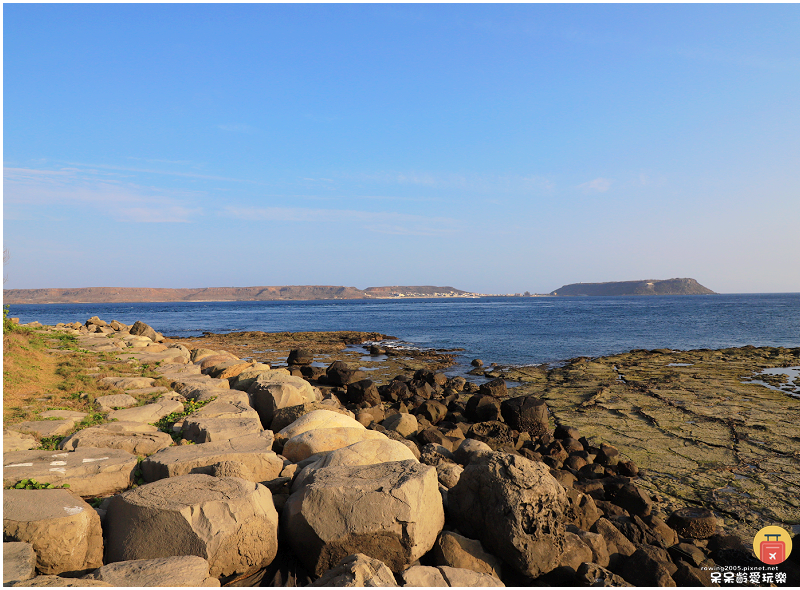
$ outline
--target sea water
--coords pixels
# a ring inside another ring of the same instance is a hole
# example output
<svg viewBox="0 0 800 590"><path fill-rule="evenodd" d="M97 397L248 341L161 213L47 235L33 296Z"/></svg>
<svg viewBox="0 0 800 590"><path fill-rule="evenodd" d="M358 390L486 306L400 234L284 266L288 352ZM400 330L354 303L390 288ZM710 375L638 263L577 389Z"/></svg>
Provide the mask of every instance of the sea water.
<svg viewBox="0 0 800 590"><path fill-rule="evenodd" d="M106 321L116 320L130 325L139 319L169 337L199 336L204 332L225 333L237 331L373 331L393 336L413 347L444 349L463 348L458 356L459 364L468 365L472 358L503 364L526 365L555 362L579 356L599 356L632 350L661 348L678 350L733 347L746 345L800 347L800 293L790 294L766 294L683 296L562 297L515 297L237 302L199 302L11 305L10 315L25 323L36 320L44 324L83 322L95 315Z"/></svg>

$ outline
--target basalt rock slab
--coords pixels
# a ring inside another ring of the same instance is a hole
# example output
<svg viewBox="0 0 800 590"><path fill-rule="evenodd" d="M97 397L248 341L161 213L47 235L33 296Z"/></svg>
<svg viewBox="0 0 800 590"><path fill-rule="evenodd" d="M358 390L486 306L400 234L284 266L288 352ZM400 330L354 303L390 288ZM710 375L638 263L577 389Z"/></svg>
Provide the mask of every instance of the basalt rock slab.
<svg viewBox="0 0 800 590"><path fill-rule="evenodd" d="M34 436L11 430L3 430L3 448L4 452L27 450L36 449L40 444Z"/></svg>
<svg viewBox="0 0 800 590"><path fill-rule="evenodd" d="M119 492L129 487L138 458L125 450L108 448L81 447L72 452L36 451L19 451L3 454L3 476L4 486L12 486L23 479L33 479L55 485L68 484L73 492L81 496L103 496Z"/></svg>
<svg viewBox="0 0 800 590"><path fill-rule="evenodd" d="M244 401L228 396L218 396L216 400L208 404L199 410L191 414L184 419L182 431L183 438L198 443L204 443L230 439L261 432L263 428L258 413Z"/></svg>
<svg viewBox="0 0 800 590"><path fill-rule="evenodd" d="M310 570L318 575L336 565L343 557L355 553L363 553L386 564L394 572L399 572L430 550L444 523L444 512L435 469L412 460L373 465L330 467L318 470L304 487L289 497L283 509L282 525L292 548Z"/></svg>
<svg viewBox="0 0 800 590"><path fill-rule="evenodd" d="M220 478L199 474L192 474L160 480L134 489L114 497L108 507L106 522L107 535L106 562L161 558L185 555L197 555L208 560L210 575L223 581L251 574L269 564L276 555L278 518L270 491L264 486L237 478Z"/></svg>
<svg viewBox="0 0 800 590"><path fill-rule="evenodd" d="M565 549L565 534L564 514L568 506L567 497L563 487L551 476L546 466L513 454L493 452L484 461L468 464L458 483L448 492L449 512L467 537L479 539L489 552L499 555L521 573L534 578L557 567Z"/></svg>
<svg viewBox="0 0 800 590"><path fill-rule="evenodd" d="M88 428L79 431L65 439L58 445L61 450L73 451L81 447L110 448L123 450L134 455L149 455L172 445L173 441L170 435L160 431L156 427L149 424L130 422L112 422ZM126 425L135 425L140 427L134 430Z"/></svg>
<svg viewBox="0 0 800 590"><path fill-rule="evenodd" d="M440 566L436 567L416 565L409 568L402 572L403 587L506 587L498 578L487 574L481 573L468 569Z"/></svg>
<svg viewBox="0 0 800 590"><path fill-rule="evenodd" d="M124 561L106 564L82 579L102 581L116 587L217 587L221 585L218 579L209 576L209 562L202 557L191 555L161 558Z"/></svg>
<svg viewBox="0 0 800 590"><path fill-rule="evenodd" d="M3 542L3 584L7 585L31 579L36 575L36 555L32 545L26 542Z"/></svg>
<svg viewBox="0 0 800 590"><path fill-rule="evenodd" d="M198 445L183 445L166 448L145 459L141 464L143 478L148 482L195 473L212 474L214 464L226 461L234 461L243 464L252 475L254 481L261 482L277 478L284 466L284 461L271 450L273 439L271 431L263 432L225 440L205 443Z"/></svg>
<svg viewBox="0 0 800 590"><path fill-rule="evenodd" d="M73 492L65 489L25 490L3 490L3 513L4 539L28 543L32 545L36 555L36 567L39 572L51 575L62 574L78 575L102 566L103 540L100 519L95 510Z"/></svg>
<svg viewBox="0 0 800 590"><path fill-rule="evenodd" d="M108 420L140 422L151 424L172 413L183 412L184 406L180 402L165 399L165 400L130 408L108 412Z"/></svg>

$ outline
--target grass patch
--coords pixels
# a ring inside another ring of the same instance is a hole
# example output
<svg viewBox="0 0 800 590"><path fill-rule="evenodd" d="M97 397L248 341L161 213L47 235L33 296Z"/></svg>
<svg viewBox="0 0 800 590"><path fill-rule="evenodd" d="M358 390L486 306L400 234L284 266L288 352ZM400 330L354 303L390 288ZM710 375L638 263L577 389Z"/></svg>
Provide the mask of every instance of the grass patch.
<svg viewBox="0 0 800 590"><path fill-rule="evenodd" d="M173 431L174 424L195 412L216 399L216 396L207 400L201 401L190 400L185 403L183 412L174 412L162 418L153 424L161 431L170 435L177 444L181 439L181 434Z"/></svg>
<svg viewBox="0 0 800 590"><path fill-rule="evenodd" d="M69 484L54 485L53 483L39 482L35 479L24 479L11 486L9 486L5 489L26 489L30 490L35 489L66 489L71 488Z"/></svg>

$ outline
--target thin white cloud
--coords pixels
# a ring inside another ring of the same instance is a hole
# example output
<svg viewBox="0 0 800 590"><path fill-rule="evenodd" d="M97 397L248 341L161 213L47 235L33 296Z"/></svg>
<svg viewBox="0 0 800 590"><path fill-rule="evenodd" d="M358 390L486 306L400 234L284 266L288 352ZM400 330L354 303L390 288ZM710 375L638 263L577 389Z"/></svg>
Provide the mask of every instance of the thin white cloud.
<svg viewBox="0 0 800 590"><path fill-rule="evenodd" d="M83 207L108 216L117 221L127 221L140 223L161 222L190 222L193 217L201 213L201 209L187 207L184 200L196 198L198 194L185 191L166 190L155 187L146 187L101 175L85 169L39 170L20 168L4 168L4 213L11 218L27 218L31 212L41 214L62 207Z"/></svg>
<svg viewBox="0 0 800 590"><path fill-rule="evenodd" d="M541 194L549 193L555 188L555 184L548 178L536 175L507 175L503 176L493 175L437 174L425 172L409 171L405 172L381 172L354 174L342 174L341 179L397 185L411 185L435 188L458 189L477 192L490 193L502 192L506 193Z"/></svg>
<svg viewBox="0 0 800 590"><path fill-rule="evenodd" d="M613 182L613 180L600 177L579 185L575 188L581 189L585 195L594 192L604 193L609 190Z"/></svg>
<svg viewBox="0 0 800 590"><path fill-rule="evenodd" d="M352 210L273 207L260 208L246 207L228 207L225 211L227 216L237 219L255 221L318 223L355 224L368 231L382 234L436 236L449 235L457 231L461 224L456 219L439 217L437 218L393 212L375 212Z"/></svg>

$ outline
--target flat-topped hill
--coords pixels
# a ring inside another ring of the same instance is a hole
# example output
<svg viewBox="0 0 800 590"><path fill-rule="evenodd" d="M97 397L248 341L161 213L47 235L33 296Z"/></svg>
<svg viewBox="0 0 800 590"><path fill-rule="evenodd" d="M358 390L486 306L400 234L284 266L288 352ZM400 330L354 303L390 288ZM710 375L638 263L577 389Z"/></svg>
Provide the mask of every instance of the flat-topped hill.
<svg viewBox="0 0 800 590"><path fill-rule="evenodd" d="M595 283L580 283L566 285L550 293L550 295L561 296L610 296L633 295L689 295L714 294L716 293L698 283L694 278L673 278L665 280L648 280L613 282Z"/></svg>
<svg viewBox="0 0 800 590"><path fill-rule="evenodd" d="M380 297L411 296L450 296L467 293L450 287L422 286L407 286L373 287L363 290L353 287L309 285L311 286L265 286L243 287L191 288L117 288L111 287L24 289L9 289L3 291L4 304L88 303L147 302L212 301L258 301L283 300L358 299Z"/></svg>

